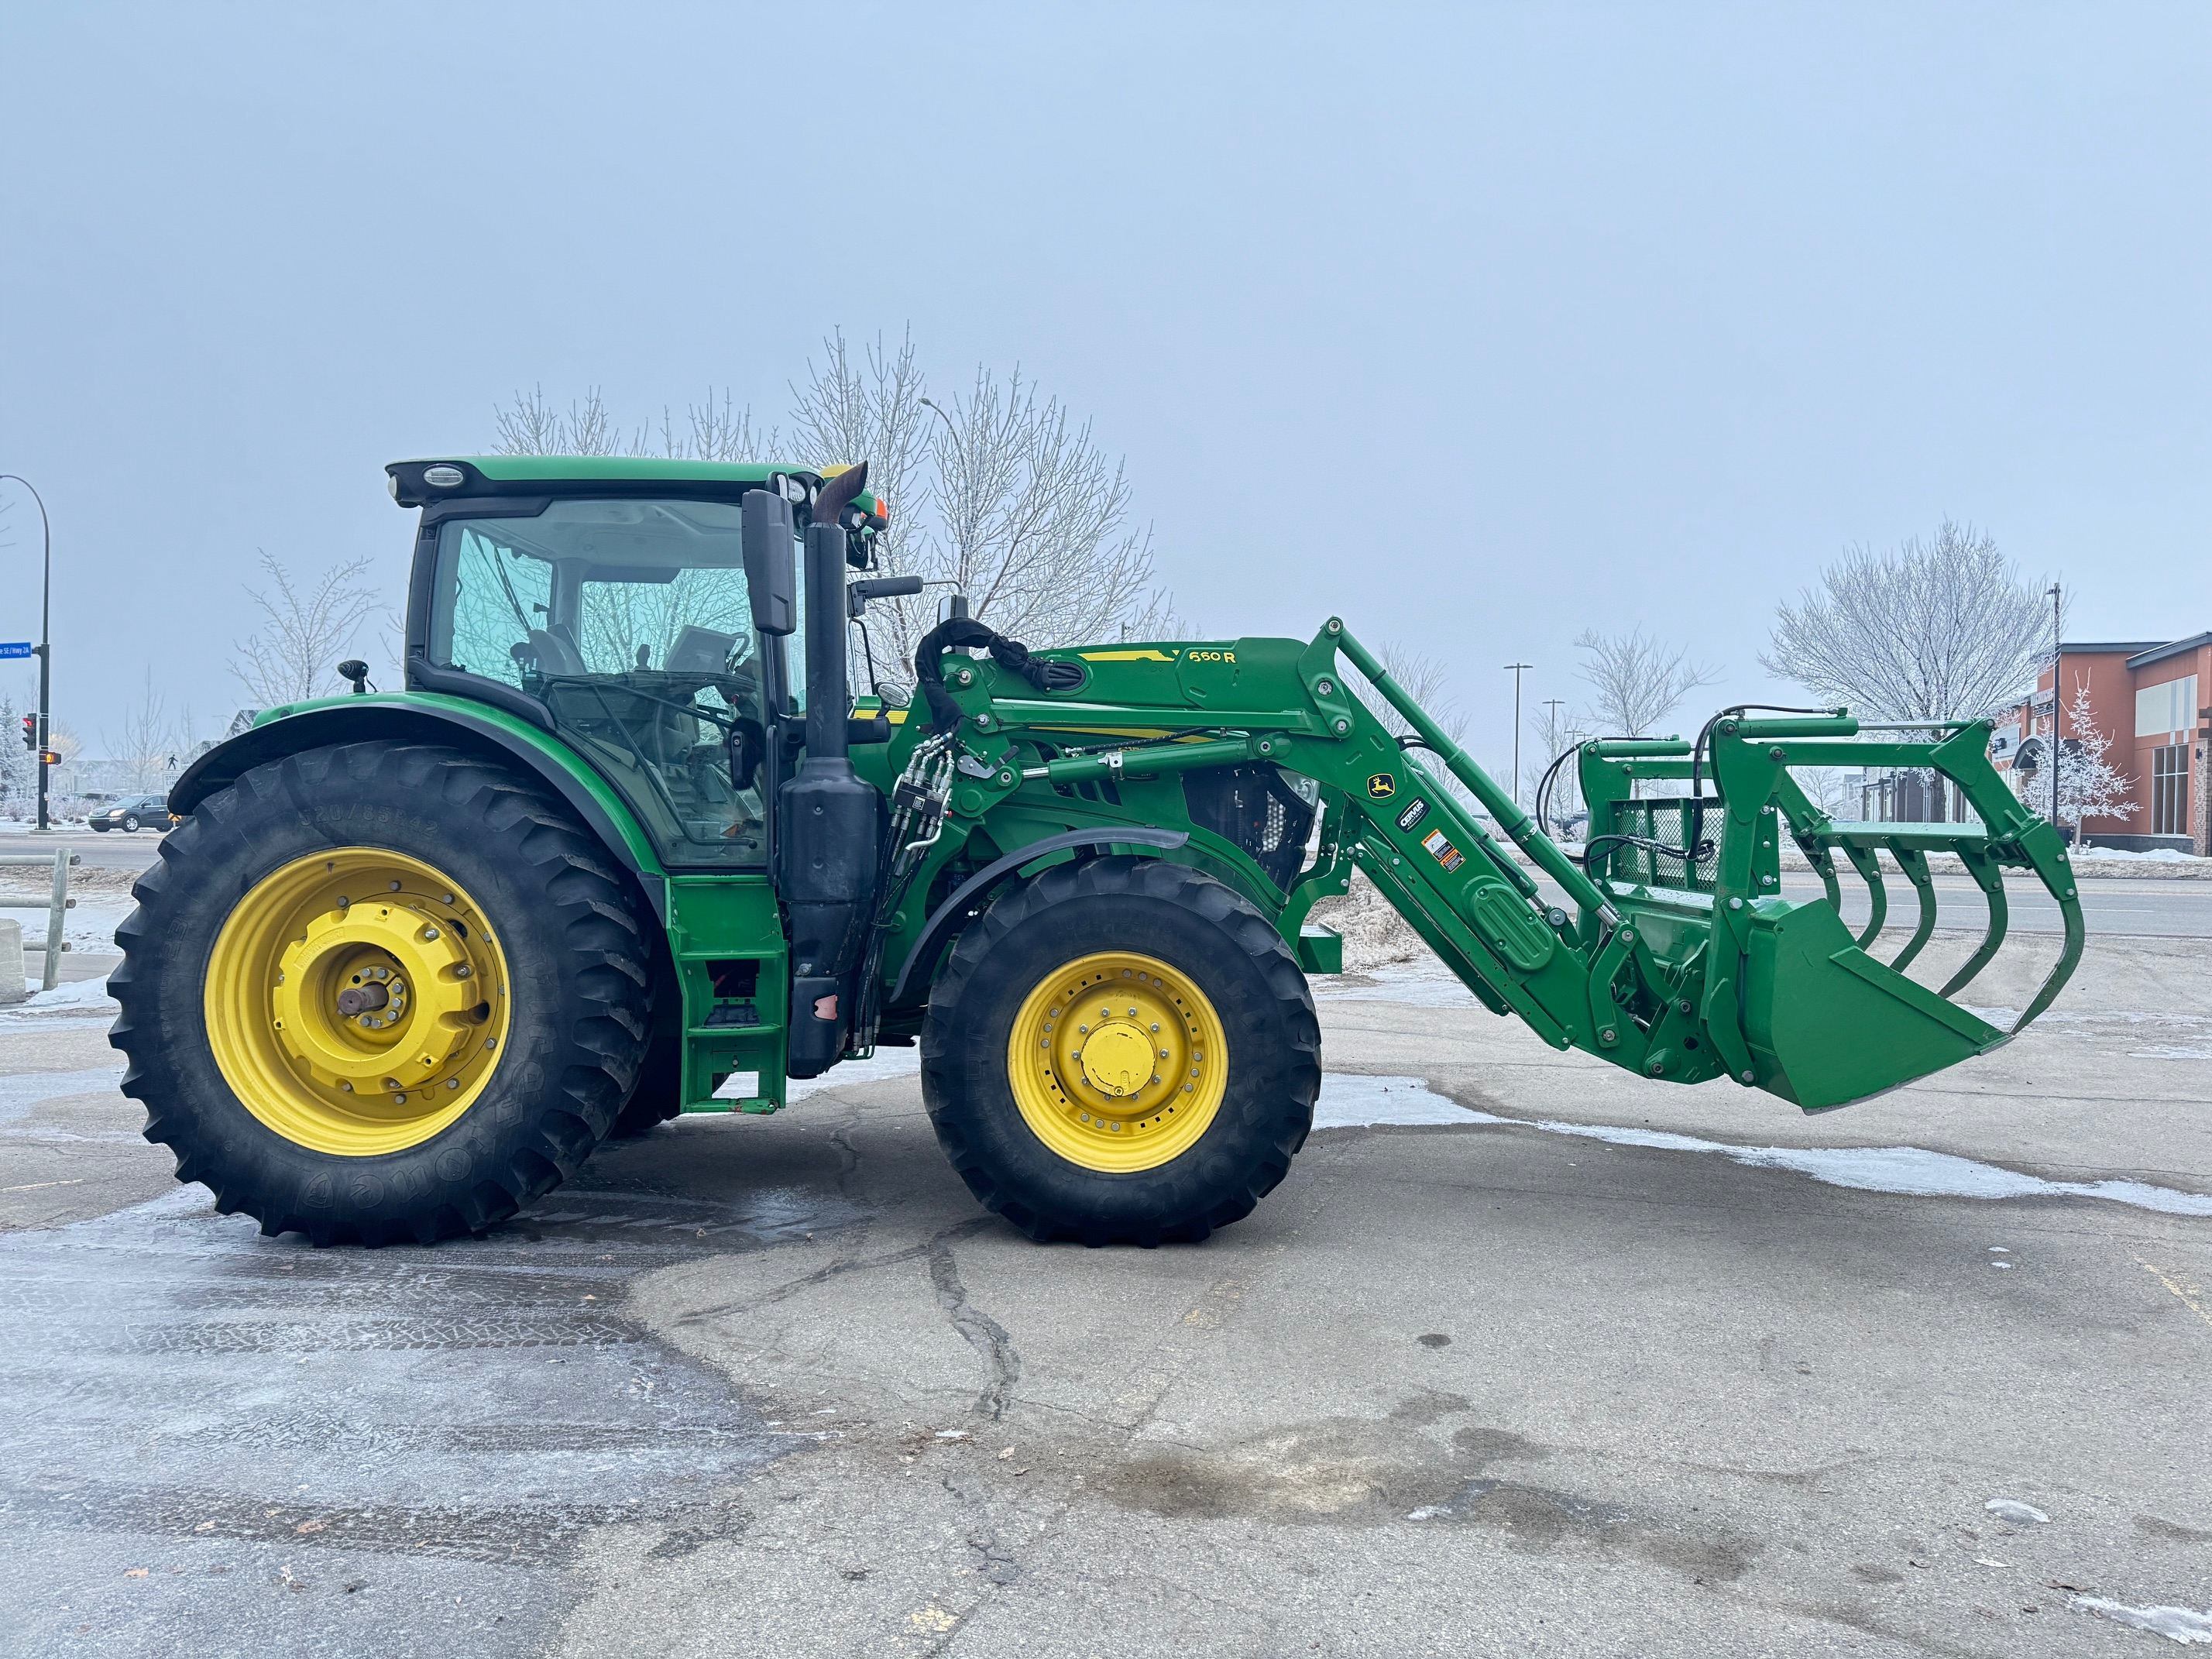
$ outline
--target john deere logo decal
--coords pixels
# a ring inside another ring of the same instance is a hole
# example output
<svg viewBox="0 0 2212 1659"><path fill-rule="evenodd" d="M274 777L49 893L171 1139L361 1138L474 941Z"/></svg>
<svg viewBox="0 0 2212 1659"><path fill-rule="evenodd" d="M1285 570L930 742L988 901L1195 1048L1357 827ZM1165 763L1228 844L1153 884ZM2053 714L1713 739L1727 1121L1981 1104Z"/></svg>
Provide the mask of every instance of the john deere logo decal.
<svg viewBox="0 0 2212 1659"><path fill-rule="evenodd" d="M1390 798L1395 792L1395 778L1389 773L1378 773L1370 775L1366 782L1366 793L1370 799L1382 799Z"/></svg>

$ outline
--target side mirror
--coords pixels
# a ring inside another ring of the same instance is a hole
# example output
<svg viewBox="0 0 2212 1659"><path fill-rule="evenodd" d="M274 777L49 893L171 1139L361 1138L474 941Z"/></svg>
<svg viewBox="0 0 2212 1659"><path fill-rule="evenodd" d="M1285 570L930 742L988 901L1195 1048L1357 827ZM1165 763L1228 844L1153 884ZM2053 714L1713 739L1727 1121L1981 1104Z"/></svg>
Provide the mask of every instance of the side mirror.
<svg viewBox="0 0 2212 1659"><path fill-rule="evenodd" d="M791 504L780 495L762 489L745 493L742 501L742 548L753 627L762 635L789 636L797 627L796 528Z"/></svg>

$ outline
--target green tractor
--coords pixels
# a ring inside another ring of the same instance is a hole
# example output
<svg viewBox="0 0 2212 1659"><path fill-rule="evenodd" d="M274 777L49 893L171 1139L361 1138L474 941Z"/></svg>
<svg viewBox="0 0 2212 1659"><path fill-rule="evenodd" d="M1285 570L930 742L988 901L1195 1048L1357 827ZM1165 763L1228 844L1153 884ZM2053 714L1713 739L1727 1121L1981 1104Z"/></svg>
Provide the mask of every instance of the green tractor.
<svg viewBox="0 0 2212 1659"><path fill-rule="evenodd" d="M1197 1239L1246 1215L1285 1175L1309 1132L1322 1069L1309 975L1341 971L1341 940L1308 918L1359 869L1487 1008L1647 1078L1758 1087L1814 1111L1875 1093L1991 1048L2011 1035L1949 1000L2003 939L2005 866L2032 870L2063 913L2060 962L2013 1030L2047 1007L2081 953L2081 913L2061 837L2003 787L1978 721L1862 735L1844 711L1723 711L1692 740L1595 740L1571 753L1591 814L1584 853L1571 859L1455 744L1336 618L1314 636L1024 648L951 601L910 664L917 694L851 695L848 643L873 599L919 592L915 579L868 574L890 507L865 489L866 470L570 458L469 458L392 465L393 497L421 513L406 611L404 690L377 693L349 663L355 694L280 708L192 764L170 800L179 817L120 930L114 1044L178 1174L271 1231L374 1244L483 1232L574 1174L599 1142L684 1113L775 1112L789 1087L883 1047L919 1045L922 1090L940 1143L980 1202L1035 1238L1145 1244ZM1793 767L1925 768L1953 780L1978 825L1833 823L1796 786ZM1929 851L1955 853L1989 896L1990 937L1940 991L1902 973L1935 925ZM1893 961L1872 956L1885 915L1884 854L1919 894L1921 923ZM1788 835L1823 878L1824 897L1783 897L1779 848ZM1838 857L1871 885L1873 919L1854 936L1838 906Z"/></svg>

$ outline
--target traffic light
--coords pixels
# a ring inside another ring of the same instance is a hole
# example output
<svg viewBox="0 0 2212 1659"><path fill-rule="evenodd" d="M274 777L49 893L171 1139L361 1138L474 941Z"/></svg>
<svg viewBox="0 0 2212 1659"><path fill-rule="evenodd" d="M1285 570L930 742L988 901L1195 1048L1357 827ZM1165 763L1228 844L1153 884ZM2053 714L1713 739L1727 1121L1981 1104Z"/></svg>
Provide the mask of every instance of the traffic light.
<svg viewBox="0 0 2212 1659"><path fill-rule="evenodd" d="M50 748L40 751L40 763L46 766L56 766L60 764L63 757L58 750Z"/></svg>
<svg viewBox="0 0 2212 1659"><path fill-rule="evenodd" d="M36 750L39 747L37 738L37 714L27 714L21 717L21 740L26 750Z"/></svg>

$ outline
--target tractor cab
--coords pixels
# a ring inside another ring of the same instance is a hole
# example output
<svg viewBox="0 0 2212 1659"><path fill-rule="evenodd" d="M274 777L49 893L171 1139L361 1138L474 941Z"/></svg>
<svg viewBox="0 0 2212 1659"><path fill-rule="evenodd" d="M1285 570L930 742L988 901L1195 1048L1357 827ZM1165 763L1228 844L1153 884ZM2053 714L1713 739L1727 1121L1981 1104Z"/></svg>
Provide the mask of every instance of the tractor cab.
<svg viewBox="0 0 2212 1659"><path fill-rule="evenodd" d="M758 491L788 505L785 539L803 530L827 475L800 469L555 457L399 463L387 469L396 500L424 508L409 612L408 684L513 708L568 740L623 796L670 868L763 868L769 856L765 764L772 731L805 708L805 663L787 660L785 634L756 617L755 592L763 583L789 587L789 631L803 630L804 590L764 565L759 547L748 570L744 496ZM841 514L857 562L888 520L882 498L862 495Z"/></svg>

